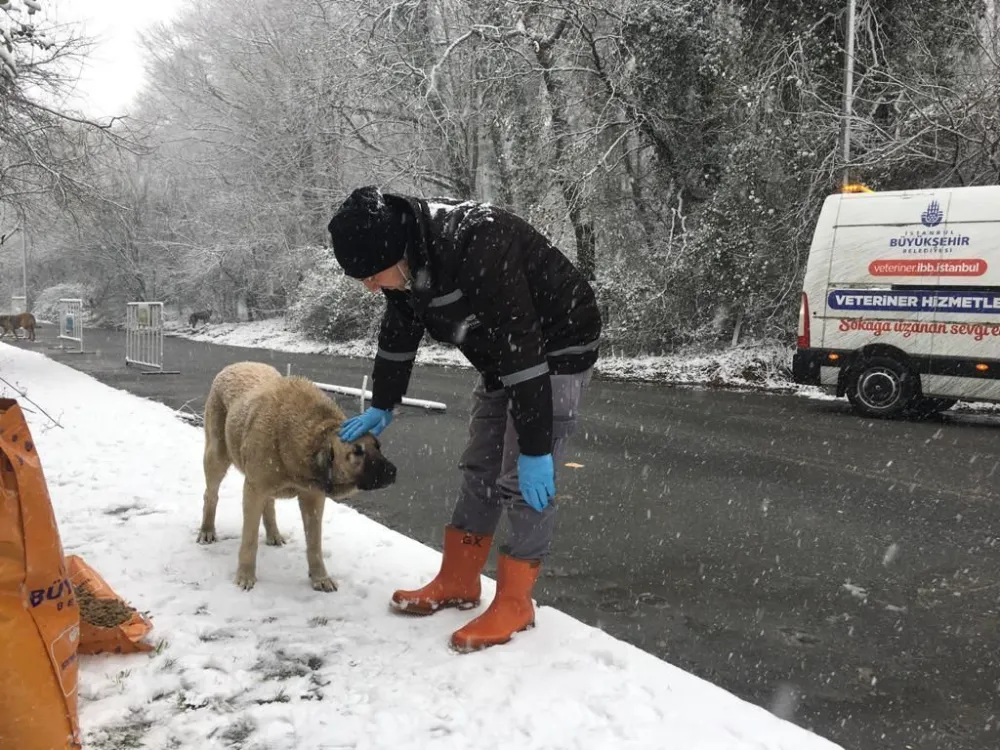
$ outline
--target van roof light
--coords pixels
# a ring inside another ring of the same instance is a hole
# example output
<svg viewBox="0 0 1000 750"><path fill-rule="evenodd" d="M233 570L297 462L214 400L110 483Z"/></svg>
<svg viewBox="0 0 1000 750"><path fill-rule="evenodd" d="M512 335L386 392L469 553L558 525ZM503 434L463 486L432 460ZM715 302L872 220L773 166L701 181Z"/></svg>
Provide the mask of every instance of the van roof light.
<svg viewBox="0 0 1000 750"><path fill-rule="evenodd" d="M859 183L851 183L843 186L841 193L850 193L854 194L861 193L866 193L870 194L875 192L863 184Z"/></svg>

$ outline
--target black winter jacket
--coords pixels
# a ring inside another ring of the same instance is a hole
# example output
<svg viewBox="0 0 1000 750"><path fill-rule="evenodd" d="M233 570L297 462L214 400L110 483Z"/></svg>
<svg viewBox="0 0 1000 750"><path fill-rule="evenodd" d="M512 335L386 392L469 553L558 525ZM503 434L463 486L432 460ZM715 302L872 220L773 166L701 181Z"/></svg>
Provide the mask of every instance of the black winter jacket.
<svg viewBox="0 0 1000 750"><path fill-rule="evenodd" d="M381 325L373 375L373 407L391 410L406 392L418 346L425 331L435 340L455 344L483 377L488 390L506 389L522 454L540 455L552 452L552 398L549 374L583 373L597 360L602 321L592 287L568 259L540 233L518 216L489 204L439 199L430 200L385 194L385 200L407 205L415 217L420 240L407 249L406 258L414 279L411 290L383 290L388 303Z"/></svg>

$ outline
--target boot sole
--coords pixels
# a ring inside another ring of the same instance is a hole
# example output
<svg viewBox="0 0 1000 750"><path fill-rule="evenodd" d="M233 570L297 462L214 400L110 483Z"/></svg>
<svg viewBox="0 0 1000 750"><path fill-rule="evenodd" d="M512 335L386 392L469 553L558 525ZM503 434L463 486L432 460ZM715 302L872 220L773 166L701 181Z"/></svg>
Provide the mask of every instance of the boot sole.
<svg viewBox="0 0 1000 750"><path fill-rule="evenodd" d="M499 641L483 641L476 643L470 643L458 644L453 641L450 642L450 648L457 653L462 654L467 654L481 651L494 646L504 645L510 642L517 633L525 632L531 630L535 627L535 623L533 622L511 634L507 639Z"/></svg>
<svg viewBox="0 0 1000 750"><path fill-rule="evenodd" d="M392 611L398 614L408 615L418 617L430 616L444 609L456 609L463 611L476 608L481 604L480 600L472 601L466 601L454 601L444 602L440 604L435 608L425 608L417 606L413 602L405 603L390 602L390 607Z"/></svg>

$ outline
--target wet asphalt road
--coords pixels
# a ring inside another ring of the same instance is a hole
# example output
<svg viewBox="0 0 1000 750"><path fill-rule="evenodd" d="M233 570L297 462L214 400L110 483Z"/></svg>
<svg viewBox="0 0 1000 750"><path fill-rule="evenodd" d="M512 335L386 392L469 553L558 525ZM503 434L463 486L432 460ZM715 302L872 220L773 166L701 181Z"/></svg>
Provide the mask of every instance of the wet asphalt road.
<svg viewBox="0 0 1000 750"><path fill-rule="evenodd" d="M537 599L579 618L849 748L981 749L1000 747L1000 465L1000 417L949 415L931 422L881 422L858 418L843 403L773 395L624 384L595 380L588 394L581 429L566 460L583 468L561 468L559 487L563 509L554 554L536 591ZM358 496L351 504L384 524L438 549L458 479L456 464L465 437L467 406L475 374L466 370L423 367L415 371L409 395L447 402L446 414L405 407L382 438L399 471L399 482L387 491ZM140 396L200 412L212 376L228 362L253 358L325 382L359 386L369 361L217 346L168 337L165 363L180 375L141 375L125 369L123 333L86 330L86 355L66 355L48 348L54 334L49 326L30 347ZM349 414L357 409L355 397L336 397ZM193 530L201 511L192 509Z"/></svg>

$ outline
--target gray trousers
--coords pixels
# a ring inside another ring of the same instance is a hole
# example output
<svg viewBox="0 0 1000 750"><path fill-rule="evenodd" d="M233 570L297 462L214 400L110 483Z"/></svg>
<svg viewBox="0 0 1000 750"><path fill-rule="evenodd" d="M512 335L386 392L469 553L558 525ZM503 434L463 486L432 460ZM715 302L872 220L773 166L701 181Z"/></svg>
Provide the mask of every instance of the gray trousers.
<svg viewBox="0 0 1000 750"><path fill-rule="evenodd" d="M481 378L473 391L468 442L459 463L463 479L452 521L453 526L473 534L493 535L506 508L509 530L501 551L514 558L532 560L545 558L549 552L555 527L556 503L551 502L541 513L530 507L520 493L517 468L518 441L505 390L487 391ZM568 375L550 375L553 404L553 457L555 465L558 497L558 468L567 443L577 426L581 398L593 371L589 369L583 373Z"/></svg>

